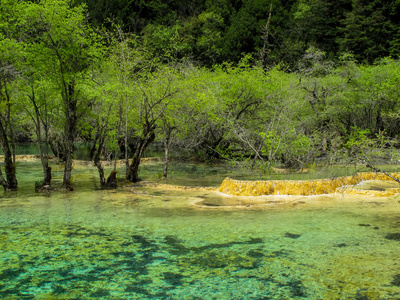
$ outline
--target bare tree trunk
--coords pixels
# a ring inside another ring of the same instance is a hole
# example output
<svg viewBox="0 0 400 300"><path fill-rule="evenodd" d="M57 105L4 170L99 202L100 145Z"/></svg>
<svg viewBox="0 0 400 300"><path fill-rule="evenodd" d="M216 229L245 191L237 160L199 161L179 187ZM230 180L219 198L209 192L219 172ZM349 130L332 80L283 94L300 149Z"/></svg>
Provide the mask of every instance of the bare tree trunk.
<svg viewBox="0 0 400 300"><path fill-rule="evenodd" d="M176 127L170 127L168 126L165 130L164 152L164 164L163 177L166 178L167 178L168 173L169 155L169 150L171 142L171 137L172 131L176 129Z"/></svg>
<svg viewBox="0 0 400 300"><path fill-rule="evenodd" d="M128 105L127 96L125 96L125 110L126 108L125 117L125 135L124 133L125 145L124 157L125 161L126 169L127 171L129 168L128 150Z"/></svg>
<svg viewBox="0 0 400 300"><path fill-rule="evenodd" d="M267 57L268 47L268 43L269 29L271 16L272 8L272 4L271 2L270 9L270 10L267 23L265 26L264 34L262 38L263 38L264 43L263 44L263 48L261 54L261 61L263 69L266 70L267 66L267 61L268 61Z"/></svg>
<svg viewBox="0 0 400 300"><path fill-rule="evenodd" d="M393 176L385 171L378 168L377 168L371 164L369 163L367 163L366 166L367 167L373 170L377 173L382 173L389 177L390 178L400 184L400 179Z"/></svg>
<svg viewBox="0 0 400 300"><path fill-rule="evenodd" d="M166 178L167 178L168 173L169 155L169 138L166 138L165 142L163 143L165 144L164 147L164 162L163 177Z"/></svg>

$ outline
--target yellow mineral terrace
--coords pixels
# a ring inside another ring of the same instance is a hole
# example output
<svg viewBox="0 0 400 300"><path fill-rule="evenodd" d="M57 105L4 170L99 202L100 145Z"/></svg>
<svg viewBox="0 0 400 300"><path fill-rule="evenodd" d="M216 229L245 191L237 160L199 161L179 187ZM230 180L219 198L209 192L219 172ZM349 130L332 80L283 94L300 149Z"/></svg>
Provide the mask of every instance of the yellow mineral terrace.
<svg viewBox="0 0 400 300"><path fill-rule="evenodd" d="M343 187L353 186L363 181L370 180L394 180L384 174L379 174L371 172L366 172L364 173L359 173L353 176L341 177L330 179L308 180L279 180L257 181L244 181L234 180L230 178L226 178L220 185L219 192L230 195L239 196L250 196L273 195L317 195L334 193L338 191L343 192L347 192ZM392 177L400 178L400 173L390 173ZM398 189L392 189L391 194L396 193L400 193L400 188Z"/></svg>

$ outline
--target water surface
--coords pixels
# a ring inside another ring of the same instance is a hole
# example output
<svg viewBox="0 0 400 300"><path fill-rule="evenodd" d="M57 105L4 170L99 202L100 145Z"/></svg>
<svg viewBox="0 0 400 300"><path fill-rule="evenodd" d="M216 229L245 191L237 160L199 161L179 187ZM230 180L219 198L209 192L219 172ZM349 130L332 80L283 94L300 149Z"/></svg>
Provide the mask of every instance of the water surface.
<svg viewBox="0 0 400 300"><path fill-rule="evenodd" d="M1 193L0 198L0 299L395 299L400 298L400 231L399 196L389 198L342 194L307 197L228 197L211 190L178 188L152 183L125 187L110 191L99 190L95 168L74 168L75 191L42 194L32 191L34 181L42 175L37 163L21 163L17 172L21 189L15 193ZM199 170L204 170L203 182L214 182L218 172L211 170L208 174L204 166L194 166ZM196 176L189 172L184 176L176 170L174 181L186 177L187 185L194 185ZM54 166L55 183L61 182L62 167ZM384 183L372 183L359 187L364 189L385 188ZM154 174L143 169L141 174L147 179L152 179Z"/></svg>

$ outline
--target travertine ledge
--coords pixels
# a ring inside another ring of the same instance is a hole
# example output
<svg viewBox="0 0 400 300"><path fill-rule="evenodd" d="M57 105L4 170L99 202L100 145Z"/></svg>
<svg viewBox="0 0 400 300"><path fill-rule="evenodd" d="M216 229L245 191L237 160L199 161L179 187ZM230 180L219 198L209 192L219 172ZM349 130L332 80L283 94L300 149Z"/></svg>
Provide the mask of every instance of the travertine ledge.
<svg viewBox="0 0 400 300"><path fill-rule="evenodd" d="M346 187L353 186L365 180L393 180L386 175L369 172L364 173L359 173L353 176L342 177L330 179L304 180L279 180L257 181L248 181L236 180L229 178L225 179L220 186L219 192L230 195L239 196L250 196L273 195L312 195L329 194L337 192L346 192ZM391 194L400 193L400 188L389 191L387 192ZM400 173L390 173L390 175L398 178L400 177Z"/></svg>

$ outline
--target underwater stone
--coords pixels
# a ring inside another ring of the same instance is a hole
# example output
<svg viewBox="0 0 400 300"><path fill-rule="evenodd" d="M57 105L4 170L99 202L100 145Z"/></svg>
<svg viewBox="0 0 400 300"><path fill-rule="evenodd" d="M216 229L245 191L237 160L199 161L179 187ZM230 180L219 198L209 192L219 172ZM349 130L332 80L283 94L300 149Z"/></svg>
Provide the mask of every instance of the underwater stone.
<svg viewBox="0 0 400 300"><path fill-rule="evenodd" d="M250 237L250 241L247 241L242 244L258 244L263 242L261 238L254 238Z"/></svg>
<svg viewBox="0 0 400 300"><path fill-rule="evenodd" d="M167 283L175 286L180 285L182 285L182 279L185 277L182 275L177 273L169 272L165 272L163 273L164 279Z"/></svg>
<svg viewBox="0 0 400 300"><path fill-rule="evenodd" d="M53 284L52 286L53 294L56 294L57 295L65 293L67 290L62 286L57 284Z"/></svg>
<svg viewBox="0 0 400 300"><path fill-rule="evenodd" d="M173 247L173 248L170 252L171 254L180 255L190 252L190 249L181 244L181 240L180 240L175 237L170 235L165 237L165 243L169 246Z"/></svg>
<svg viewBox="0 0 400 300"><path fill-rule="evenodd" d="M145 237L138 235L134 235L133 238L136 243L140 243L142 248L148 248L152 246L157 246L148 241Z"/></svg>
<svg viewBox="0 0 400 300"><path fill-rule="evenodd" d="M89 296L96 297L101 297L110 296L110 292L106 289L98 289L98 290L90 294L92 295Z"/></svg>
<svg viewBox="0 0 400 300"><path fill-rule="evenodd" d="M295 239L297 239L302 235L298 234L294 234L287 232L286 232L284 236L290 238Z"/></svg>
<svg viewBox="0 0 400 300"><path fill-rule="evenodd" d="M261 252L255 250L251 250L246 254L249 256L253 258L260 258L264 256L265 255Z"/></svg>
<svg viewBox="0 0 400 300"><path fill-rule="evenodd" d="M344 243L339 243L341 244L334 245L334 247L342 248L343 247L347 247L348 245Z"/></svg>
<svg viewBox="0 0 400 300"><path fill-rule="evenodd" d="M392 282L390 283L394 286L396 286L400 287L400 274L396 274L393 278Z"/></svg>
<svg viewBox="0 0 400 300"><path fill-rule="evenodd" d="M386 239L400 241L400 233L389 233L391 234L387 234L385 237Z"/></svg>
<svg viewBox="0 0 400 300"><path fill-rule="evenodd" d="M283 249L280 250L274 251L273 251L271 255L268 255L269 258L280 257L286 257L290 256L290 253L287 251Z"/></svg>
<svg viewBox="0 0 400 300"><path fill-rule="evenodd" d="M93 282L101 280L99 278L99 277L92 274L89 274L85 275L81 275L77 276L79 279L87 282Z"/></svg>
<svg viewBox="0 0 400 300"><path fill-rule="evenodd" d="M129 286L127 287L126 287L124 291L127 292L133 292L138 294L147 295L145 296L150 296L150 293L145 289L141 287L135 286Z"/></svg>
<svg viewBox="0 0 400 300"><path fill-rule="evenodd" d="M306 289L300 280L297 280L293 279L285 283L279 283L278 286L287 287L290 289L291 296L294 297L307 297ZM288 274L282 274L284 276Z"/></svg>
<svg viewBox="0 0 400 300"><path fill-rule="evenodd" d="M25 272L25 270L21 269L5 269L0 275L0 280L8 279L18 277L20 274Z"/></svg>
<svg viewBox="0 0 400 300"><path fill-rule="evenodd" d="M133 258L137 255L133 252L127 251L121 251L119 252L111 252L110 254L116 257L120 257Z"/></svg>
<svg viewBox="0 0 400 300"><path fill-rule="evenodd" d="M301 281L297 280L289 282L289 285L291 289L291 293L293 297L305 297L307 296L306 292L306 288L302 285Z"/></svg>
<svg viewBox="0 0 400 300"><path fill-rule="evenodd" d="M355 300L370 300L369 296L368 295L368 289L361 289L363 290L358 290L355 296Z"/></svg>

